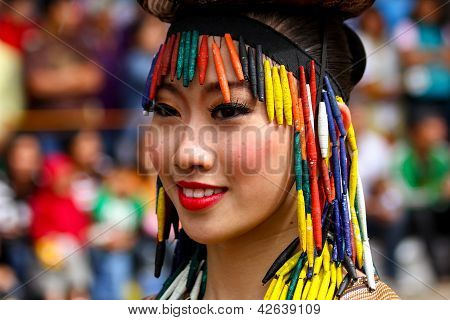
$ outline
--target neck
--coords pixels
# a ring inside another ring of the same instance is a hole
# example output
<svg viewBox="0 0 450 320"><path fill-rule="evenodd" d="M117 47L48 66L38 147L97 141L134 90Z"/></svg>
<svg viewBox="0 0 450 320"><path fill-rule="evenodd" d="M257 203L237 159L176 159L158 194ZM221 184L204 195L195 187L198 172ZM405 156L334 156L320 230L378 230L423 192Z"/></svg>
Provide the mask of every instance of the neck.
<svg viewBox="0 0 450 320"><path fill-rule="evenodd" d="M204 298L209 300L262 299L268 287L269 283L263 286L261 282L266 272L276 258L298 234L296 211L296 193L293 186L289 193L285 192L285 197L278 210L271 215L269 219L245 234L241 236L219 244L207 245L208 279Z"/></svg>

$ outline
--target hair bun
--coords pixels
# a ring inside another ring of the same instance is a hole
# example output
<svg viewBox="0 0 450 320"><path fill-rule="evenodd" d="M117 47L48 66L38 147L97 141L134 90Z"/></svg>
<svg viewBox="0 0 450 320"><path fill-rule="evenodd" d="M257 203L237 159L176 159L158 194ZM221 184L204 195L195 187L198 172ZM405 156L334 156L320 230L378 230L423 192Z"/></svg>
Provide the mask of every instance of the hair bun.
<svg viewBox="0 0 450 320"><path fill-rule="evenodd" d="M289 0L138 0L138 1L142 7L165 22L171 22L176 16L178 11L183 8L203 7L226 6L228 7L233 6L237 7L242 6L246 6L263 7L269 5L283 6L283 5L295 7L316 6L329 9L332 9L340 12L344 18L354 17L359 15L366 9L372 5L375 0Z"/></svg>

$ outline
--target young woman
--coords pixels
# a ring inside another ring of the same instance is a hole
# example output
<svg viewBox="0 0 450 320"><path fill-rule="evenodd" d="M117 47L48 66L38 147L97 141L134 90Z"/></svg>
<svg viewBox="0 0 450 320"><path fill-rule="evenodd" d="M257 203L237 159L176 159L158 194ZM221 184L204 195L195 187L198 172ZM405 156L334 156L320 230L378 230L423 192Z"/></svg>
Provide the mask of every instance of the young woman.
<svg viewBox="0 0 450 320"><path fill-rule="evenodd" d="M353 87L362 76L365 65L364 49L356 35L343 25L343 17L354 16L370 5L372 1L345 1L343 5L334 5L334 1L316 1L322 5L306 7L302 3L315 1L276 1L276 5L254 1L145 1L140 4L161 19L172 23L165 42L154 59L143 101L144 113L152 113L150 154L159 177L157 201L157 212L159 224L156 276L161 268L166 240L172 229L178 239L171 273L156 299L394 299L398 297L375 275L367 234L363 191L358 181L357 148L349 111L345 104Z"/></svg>

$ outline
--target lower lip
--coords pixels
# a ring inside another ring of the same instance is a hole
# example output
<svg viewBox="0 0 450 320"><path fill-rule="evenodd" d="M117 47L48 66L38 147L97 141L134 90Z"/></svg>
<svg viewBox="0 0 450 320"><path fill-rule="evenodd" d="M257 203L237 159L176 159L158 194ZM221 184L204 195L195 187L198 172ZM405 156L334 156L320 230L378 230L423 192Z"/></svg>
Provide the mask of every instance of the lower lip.
<svg viewBox="0 0 450 320"><path fill-rule="evenodd" d="M199 198L187 197L183 192L181 187L178 187L178 193L181 205L185 208L192 211L195 211L207 208L212 206L222 199L222 198L225 194L226 191L216 194Z"/></svg>

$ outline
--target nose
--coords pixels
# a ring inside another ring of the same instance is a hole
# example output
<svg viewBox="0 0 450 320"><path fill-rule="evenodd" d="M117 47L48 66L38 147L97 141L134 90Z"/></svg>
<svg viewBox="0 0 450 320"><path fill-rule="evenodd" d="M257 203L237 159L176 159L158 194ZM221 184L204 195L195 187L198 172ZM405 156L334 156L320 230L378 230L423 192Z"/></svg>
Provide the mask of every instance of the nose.
<svg viewBox="0 0 450 320"><path fill-rule="evenodd" d="M178 172L187 174L195 170L207 172L213 168L216 157L213 150L207 145L207 141L199 136L199 132L195 132L192 130L186 130L179 141L175 152L173 156L173 162Z"/></svg>

